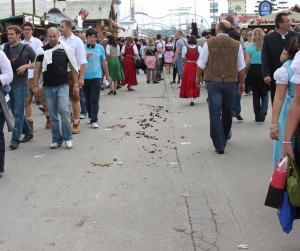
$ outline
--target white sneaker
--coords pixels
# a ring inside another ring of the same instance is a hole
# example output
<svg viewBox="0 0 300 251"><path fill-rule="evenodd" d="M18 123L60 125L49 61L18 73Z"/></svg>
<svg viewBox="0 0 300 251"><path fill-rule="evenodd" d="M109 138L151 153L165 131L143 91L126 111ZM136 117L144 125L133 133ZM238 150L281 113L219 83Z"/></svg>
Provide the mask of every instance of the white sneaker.
<svg viewBox="0 0 300 251"><path fill-rule="evenodd" d="M98 123L94 122L93 124L92 122L92 128L97 129L98 127Z"/></svg>
<svg viewBox="0 0 300 251"><path fill-rule="evenodd" d="M62 145L58 143L52 143L50 146L51 149L56 149L60 147Z"/></svg>
<svg viewBox="0 0 300 251"><path fill-rule="evenodd" d="M73 141L69 140L71 141L67 141L66 140L65 145L67 149L72 149L73 145Z"/></svg>
<svg viewBox="0 0 300 251"><path fill-rule="evenodd" d="M85 119L87 117L83 114L80 114L80 119Z"/></svg>

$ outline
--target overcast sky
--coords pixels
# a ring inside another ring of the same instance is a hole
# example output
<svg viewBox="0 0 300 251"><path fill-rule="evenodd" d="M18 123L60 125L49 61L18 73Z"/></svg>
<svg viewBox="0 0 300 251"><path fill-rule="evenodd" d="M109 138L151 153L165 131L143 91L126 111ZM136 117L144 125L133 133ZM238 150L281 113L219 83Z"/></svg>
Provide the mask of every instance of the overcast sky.
<svg viewBox="0 0 300 251"><path fill-rule="evenodd" d="M161 17L172 13L171 9L177 9L180 7L191 7L189 13L191 15L195 14L195 2L196 4L196 14L206 19L209 24L213 21L210 17L210 0L168 0L170 1L162 0L150 0L152 1L144 0L135 0L135 4L136 12L144 12L153 17ZM129 7L130 5L130 0L122 0L121 9L121 19L126 17L130 15ZM227 13L228 7L227 0L215 0L218 4L219 10L218 14ZM253 13L256 5L257 5L256 0L247 0L247 12ZM136 15L139 23L144 22L145 23L150 21L144 20L147 18L140 15ZM285 0L288 2L287 6L294 6L297 1L295 0ZM168 22L177 19L168 18ZM166 20L164 19L158 22L166 23ZM279 2L279 0L276 1Z"/></svg>

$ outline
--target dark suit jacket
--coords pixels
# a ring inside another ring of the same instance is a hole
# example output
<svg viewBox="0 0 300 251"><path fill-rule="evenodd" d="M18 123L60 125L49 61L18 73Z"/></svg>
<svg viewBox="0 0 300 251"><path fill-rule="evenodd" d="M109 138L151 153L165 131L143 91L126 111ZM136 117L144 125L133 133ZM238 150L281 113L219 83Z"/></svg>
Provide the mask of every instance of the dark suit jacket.
<svg viewBox="0 0 300 251"><path fill-rule="evenodd" d="M284 48L286 50L286 46L289 40L293 37L297 35L297 33L293 31L289 31L285 36L285 39L282 39L282 36L276 31L274 31L264 37L264 41L263 43L261 57L262 61L262 65L263 77L271 76L271 77L273 81L273 75L276 70L282 66L282 64L280 61L280 56Z"/></svg>

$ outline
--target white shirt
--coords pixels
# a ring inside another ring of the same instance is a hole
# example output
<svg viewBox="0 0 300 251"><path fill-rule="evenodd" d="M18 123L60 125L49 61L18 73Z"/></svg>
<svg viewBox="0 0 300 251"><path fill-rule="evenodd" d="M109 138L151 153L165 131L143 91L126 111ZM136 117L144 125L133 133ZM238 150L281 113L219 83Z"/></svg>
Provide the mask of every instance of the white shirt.
<svg viewBox="0 0 300 251"><path fill-rule="evenodd" d="M25 40L25 39L21 41L24 44L29 44L34 51L34 52L38 51L36 50L44 45L43 44L39 39L32 36L31 37L29 40ZM34 69L28 69L28 79L32 79L34 76Z"/></svg>
<svg viewBox="0 0 300 251"><path fill-rule="evenodd" d="M158 57L161 58L162 58L163 53L160 53L160 49L164 49L165 47L164 40L156 40L155 43L156 43L156 47L158 52Z"/></svg>
<svg viewBox="0 0 300 251"><path fill-rule="evenodd" d="M75 57L77 62L78 70L80 70L80 66L87 63L86 56L86 54L83 42L82 41L79 37L75 36L72 32L72 34L70 37L66 38L63 36L60 37L59 40L64 42L73 48Z"/></svg>
<svg viewBox="0 0 300 251"><path fill-rule="evenodd" d="M133 45L134 54L139 54L138 50L136 45ZM122 52L124 55L125 51L125 47L127 46L125 43L121 50L121 54Z"/></svg>
<svg viewBox="0 0 300 251"><path fill-rule="evenodd" d="M0 81L2 84L2 86L7 85L12 82L13 76L13 72L11 67L11 63L9 59L7 57L3 51L0 51L0 69L1 73L0 76Z"/></svg>
<svg viewBox="0 0 300 251"><path fill-rule="evenodd" d="M183 47L182 52L182 58L185 58L185 56L187 53L187 47L185 47L187 46ZM199 56L201 55L202 51L202 50L201 46L198 46L198 50ZM196 46L197 45L187 45L192 49L194 49Z"/></svg>
<svg viewBox="0 0 300 251"><path fill-rule="evenodd" d="M276 84L282 84L287 85L288 83L288 73L286 68L283 64L283 66L277 69L274 73L274 78L276 82Z"/></svg>
<svg viewBox="0 0 300 251"><path fill-rule="evenodd" d="M293 82L295 84L300 84L300 51L298 51L295 56L293 61L291 65L291 69L293 70L294 74L292 78L291 77L291 82Z"/></svg>
<svg viewBox="0 0 300 251"><path fill-rule="evenodd" d="M109 43L106 47L106 54L109 55L110 55L110 47ZM117 56L120 56L120 47L117 43Z"/></svg>
<svg viewBox="0 0 300 251"><path fill-rule="evenodd" d="M197 62L197 64L201 69L205 69L206 68L207 60L208 62L209 52L207 42L205 42L203 46L203 49ZM245 63L244 56L243 52L242 47L240 44L239 47L237 62L236 65L238 72L245 68L246 64ZM218 34L217 36L222 35L224 35L229 36L226 34Z"/></svg>

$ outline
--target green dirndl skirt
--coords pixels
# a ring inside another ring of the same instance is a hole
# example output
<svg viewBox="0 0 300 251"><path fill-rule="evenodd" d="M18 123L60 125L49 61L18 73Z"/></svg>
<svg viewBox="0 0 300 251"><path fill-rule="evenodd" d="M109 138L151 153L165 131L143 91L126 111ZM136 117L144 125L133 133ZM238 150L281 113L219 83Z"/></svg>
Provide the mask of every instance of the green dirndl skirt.
<svg viewBox="0 0 300 251"><path fill-rule="evenodd" d="M108 67L110 76L112 81L120 81L124 79L124 75L123 70L122 68L118 57L110 57L112 58L108 58Z"/></svg>

